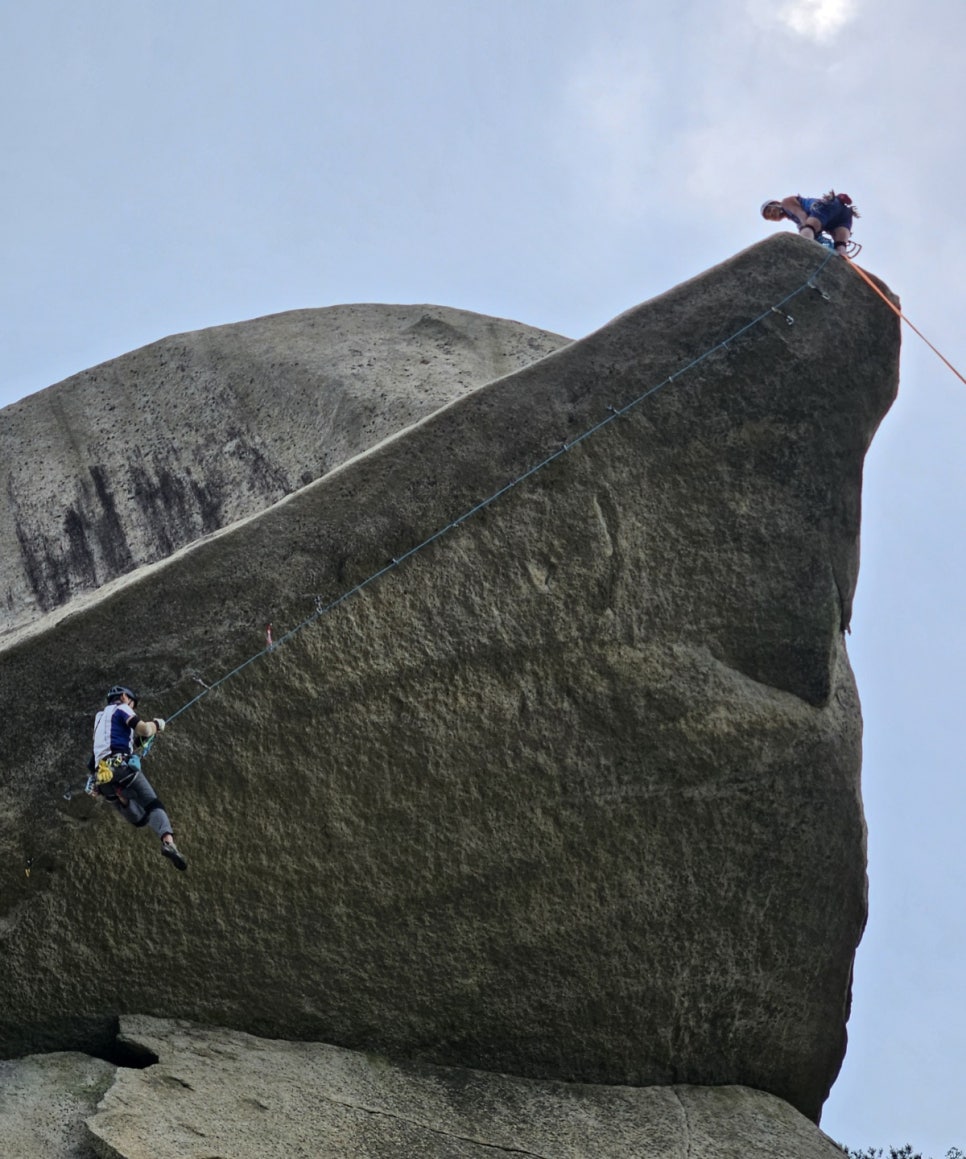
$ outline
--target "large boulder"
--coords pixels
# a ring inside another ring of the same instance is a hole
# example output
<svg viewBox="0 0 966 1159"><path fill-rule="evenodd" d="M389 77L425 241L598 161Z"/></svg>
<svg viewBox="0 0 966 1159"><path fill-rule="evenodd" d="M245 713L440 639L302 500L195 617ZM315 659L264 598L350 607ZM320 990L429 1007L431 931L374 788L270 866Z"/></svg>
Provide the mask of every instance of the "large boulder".
<svg viewBox="0 0 966 1159"><path fill-rule="evenodd" d="M161 560L195 539L259 511L383 439L479 385L513 371L566 344L570 340L514 322L436 306L348 305L295 311L170 337L92 368L0 411L0 485L7 500L0 512L0 636L145 563Z"/></svg>
<svg viewBox="0 0 966 1159"><path fill-rule="evenodd" d="M12 634L0 655L3 700L17 724L0 735L0 1040L6 1052L109 1044L118 1014L163 1014L279 1038L313 1039L413 1060L591 1083L739 1085L772 1092L815 1120L844 1054L852 959L866 918L865 836L859 789L861 715L844 643L857 573L862 457L897 388L898 320L845 263L800 238L776 236L525 368L474 390L269 507ZM78 772L104 690L118 678L140 686L145 712L175 718L145 766L171 812L190 870L175 874L150 840L83 796L63 800L63 782ZM264 650L265 623L274 623L276 647Z"/></svg>

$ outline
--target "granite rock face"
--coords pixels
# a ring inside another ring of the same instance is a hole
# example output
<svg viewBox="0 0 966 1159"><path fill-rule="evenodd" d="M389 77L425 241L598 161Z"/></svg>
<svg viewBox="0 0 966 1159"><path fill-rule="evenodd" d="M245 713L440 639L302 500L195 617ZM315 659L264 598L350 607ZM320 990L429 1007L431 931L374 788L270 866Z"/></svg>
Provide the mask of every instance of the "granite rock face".
<svg viewBox="0 0 966 1159"><path fill-rule="evenodd" d="M865 835L859 788L861 716L843 639L857 575L862 456L897 390L898 320L844 263L797 237L776 236L525 368L464 395L264 510L11 634L0 654L2 703L16 702L17 727L0 734L0 1042L4 1053L105 1045L119 1015L140 1012L383 1053L390 1057L601 1085L744 1085L775 1094L815 1120L843 1057L853 955L866 918ZM84 797L62 800L63 783L79 773L103 690L120 678L140 687L145 714L175 718L144 766L171 813L190 870L175 874L151 839ZM463 515L566 445L571 448L468 518ZM268 621L282 645L262 653Z"/></svg>
<svg viewBox="0 0 966 1159"><path fill-rule="evenodd" d="M607 1087L534 1080L421 1064L402 1064L321 1044L265 1040L236 1031L136 1016L122 1019L121 1038L138 1068L120 1068L82 1055L53 1054L0 1063L0 1153L7 1159L289 1159L395 1159L401 1156L441 1159L506 1154L598 1159L636 1155L665 1159L841 1159L842 1151L812 1123L774 1096L739 1087Z"/></svg>
<svg viewBox="0 0 966 1159"><path fill-rule="evenodd" d="M214 1155L245 1159L398 1159L401 1155L430 1159L482 1159L496 1155L567 1156L573 1159L625 1159L629 1155L660 1159L842 1159L842 1151L807 1119L773 1096L739 1087L708 1088L677 1086L638 1089L534 1081L474 1071L414 1064L402 1065L320 1044L270 1041L241 1033L144 1018L123 1019L123 1035L158 1058L147 1070L118 1070L116 1081L87 1125L90 1142L102 1159L207 1159Z"/></svg>
<svg viewBox="0 0 966 1159"><path fill-rule="evenodd" d="M291 312L170 337L93 368L0 411L0 483L7 500L0 514L0 635L214 531L256 513L386 437L481 384L518 369L567 343L567 339L512 322L434 306L351 305Z"/></svg>
<svg viewBox="0 0 966 1159"><path fill-rule="evenodd" d="M115 1067L108 1062L78 1053L51 1053L10 1061L0 1061L0 1154L6 1159L93 1159L94 1152L84 1120L95 1111L100 1100L114 1081Z"/></svg>

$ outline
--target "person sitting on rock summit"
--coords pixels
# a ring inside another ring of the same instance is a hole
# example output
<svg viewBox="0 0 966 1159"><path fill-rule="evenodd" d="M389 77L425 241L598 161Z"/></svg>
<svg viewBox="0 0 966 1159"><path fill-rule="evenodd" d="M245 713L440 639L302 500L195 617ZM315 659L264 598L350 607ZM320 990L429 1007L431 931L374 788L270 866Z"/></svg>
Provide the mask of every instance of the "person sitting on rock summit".
<svg viewBox="0 0 966 1159"><path fill-rule="evenodd" d="M187 861L175 844L170 820L166 811L140 767L140 758L134 751L141 743L163 731L165 727L164 719L142 720L135 711L139 697L129 687L118 684L109 689L106 706L97 715L94 726L93 751L89 763L92 774L91 792L109 801L126 820L137 827L148 825L161 839L161 852L180 870L187 869Z"/></svg>
<svg viewBox="0 0 966 1159"><path fill-rule="evenodd" d="M823 231L831 236L836 254L847 256L853 218L860 216L848 194L837 194L831 189L824 197L816 198L789 196L780 201L768 200L761 205L761 214L766 220L777 222L787 219L792 221L798 226L800 235L814 241Z"/></svg>

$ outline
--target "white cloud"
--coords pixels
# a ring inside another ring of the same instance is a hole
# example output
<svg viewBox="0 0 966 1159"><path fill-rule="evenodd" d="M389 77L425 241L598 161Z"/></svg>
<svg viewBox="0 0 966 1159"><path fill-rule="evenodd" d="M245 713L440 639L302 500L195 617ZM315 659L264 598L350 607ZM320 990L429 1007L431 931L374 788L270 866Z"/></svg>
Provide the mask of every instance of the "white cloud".
<svg viewBox="0 0 966 1159"><path fill-rule="evenodd" d="M793 0L778 7L775 14L780 23L796 34L817 42L827 41L839 32L853 19L856 13L856 0Z"/></svg>

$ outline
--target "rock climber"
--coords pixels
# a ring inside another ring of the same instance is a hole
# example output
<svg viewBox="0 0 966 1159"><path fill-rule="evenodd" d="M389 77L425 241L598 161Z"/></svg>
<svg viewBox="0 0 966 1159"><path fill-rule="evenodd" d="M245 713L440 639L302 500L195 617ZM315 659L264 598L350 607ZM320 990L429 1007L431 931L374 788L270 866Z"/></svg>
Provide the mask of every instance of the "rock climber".
<svg viewBox="0 0 966 1159"><path fill-rule="evenodd" d="M118 684L109 689L106 706L97 715L94 726L93 750L89 765L92 773L90 791L110 802L126 820L137 827L147 825L161 838L161 851L180 871L188 868L186 859L176 846L168 814L141 769L140 756L134 751L143 742L165 730L164 719L142 720L136 712L138 695L128 687Z"/></svg>
<svg viewBox="0 0 966 1159"><path fill-rule="evenodd" d="M830 235L836 253L847 257L853 218L860 216L849 195L836 193L831 189L824 197L816 198L790 196L780 200L767 200L761 207L762 217L775 223L786 219L793 221L798 227L800 235L814 241L823 232Z"/></svg>

